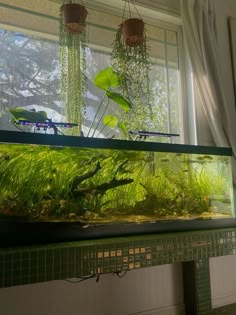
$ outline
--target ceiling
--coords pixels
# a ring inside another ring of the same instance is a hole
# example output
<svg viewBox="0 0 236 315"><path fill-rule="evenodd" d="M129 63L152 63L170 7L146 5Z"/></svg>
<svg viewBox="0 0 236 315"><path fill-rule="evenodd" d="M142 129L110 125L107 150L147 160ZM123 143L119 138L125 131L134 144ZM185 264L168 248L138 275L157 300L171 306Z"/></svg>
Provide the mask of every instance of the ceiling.
<svg viewBox="0 0 236 315"><path fill-rule="evenodd" d="M160 10L174 14L179 15L180 15L180 1L178 0L135 0L136 3L152 8L159 10Z"/></svg>
<svg viewBox="0 0 236 315"><path fill-rule="evenodd" d="M9 25L9 27L19 26L17 28L27 29L31 30L32 24L34 27L34 31L39 31L53 35L58 33L58 19L60 6L63 0L2 0L0 3L0 25ZM180 24L179 13L179 0L134 0L139 5L138 9L146 23L155 25L157 20L179 24ZM96 14L96 12L107 12L107 13L119 16L124 7L124 0L104 0L84 0L85 6ZM113 25L115 22L115 28L118 22L111 20L108 25ZM132 7L134 14L137 14L134 8ZM26 14L34 11L35 14ZM82 0L73 0L77 2ZM167 13L171 13L171 15L165 14ZM93 19L93 15L91 15L91 19ZM101 19L100 23L104 23ZM176 18L176 22L172 20Z"/></svg>
<svg viewBox="0 0 236 315"><path fill-rule="evenodd" d="M171 13L176 15L180 15L180 0L130 0L128 1L133 2L144 7L160 10L162 11ZM119 2L122 3L122 7L124 2L128 0L110 0L107 4L107 0L106 3L108 6L118 4ZM60 3L61 3L64 1L62 0L48 0ZM95 0L94 1L92 1L96 3L103 2L105 1ZM80 2L80 0L72 0L75 2ZM86 0L83 2L89 2L88 0L86 1Z"/></svg>

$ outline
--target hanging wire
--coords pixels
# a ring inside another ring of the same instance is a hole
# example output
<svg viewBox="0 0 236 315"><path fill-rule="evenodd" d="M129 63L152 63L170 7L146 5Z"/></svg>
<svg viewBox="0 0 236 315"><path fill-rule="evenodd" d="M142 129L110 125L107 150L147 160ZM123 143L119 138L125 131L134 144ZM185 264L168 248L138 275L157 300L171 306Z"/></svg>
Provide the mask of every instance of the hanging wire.
<svg viewBox="0 0 236 315"><path fill-rule="evenodd" d="M128 0L128 3L129 15L131 19L131 11L130 4L130 0Z"/></svg>
<svg viewBox="0 0 236 315"><path fill-rule="evenodd" d="M126 9L127 1L125 0L125 3L123 11L122 20L122 24L124 22Z"/></svg>
<svg viewBox="0 0 236 315"><path fill-rule="evenodd" d="M142 18L133 0L125 0L125 3L123 11L122 20L122 24L125 18L126 8L127 5L128 7L129 15L130 19L132 14L131 11L131 5L133 6L136 12L140 19L142 19Z"/></svg>
<svg viewBox="0 0 236 315"><path fill-rule="evenodd" d="M132 4L135 10L140 18L141 20L142 18L133 0L130 0L130 1Z"/></svg>

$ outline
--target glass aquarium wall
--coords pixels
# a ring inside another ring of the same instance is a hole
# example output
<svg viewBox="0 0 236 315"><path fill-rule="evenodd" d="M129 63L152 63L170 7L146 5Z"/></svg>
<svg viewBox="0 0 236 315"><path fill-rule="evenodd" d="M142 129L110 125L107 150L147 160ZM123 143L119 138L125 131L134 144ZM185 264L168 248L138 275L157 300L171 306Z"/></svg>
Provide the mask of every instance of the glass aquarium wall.
<svg viewBox="0 0 236 315"><path fill-rule="evenodd" d="M55 222L79 222L83 224L137 223L179 220L213 219L230 218L234 217L232 193L231 158L231 150L224 148L215 148L180 145L160 144L147 142L95 139L22 133L1 131L0 139L0 217L12 220L21 218L32 221Z"/></svg>

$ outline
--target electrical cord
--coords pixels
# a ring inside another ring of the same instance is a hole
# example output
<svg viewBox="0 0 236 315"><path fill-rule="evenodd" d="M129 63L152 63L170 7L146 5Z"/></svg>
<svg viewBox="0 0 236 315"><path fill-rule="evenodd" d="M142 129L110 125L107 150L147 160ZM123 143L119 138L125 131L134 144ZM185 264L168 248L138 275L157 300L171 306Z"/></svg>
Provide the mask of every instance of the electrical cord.
<svg viewBox="0 0 236 315"><path fill-rule="evenodd" d="M96 282L98 282L100 277L100 275L98 274L94 274L90 276L83 276L79 277L75 280L65 279L64 281L68 282L72 284L80 283L81 282L94 278L96 278Z"/></svg>
<svg viewBox="0 0 236 315"><path fill-rule="evenodd" d="M128 271L130 271L128 268L127 270L118 272L115 272L115 274L118 278L122 278L126 275Z"/></svg>
<svg viewBox="0 0 236 315"><path fill-rule="evenodd" d="M80 283L81 282L91 279L96 278L96 282L98 283L100 279L100 274L92 274L94 275L87 276L83 276L79 277L75 280L65 279L64 281L68 282L72 284ZM122 278L126 275L128 271L130 271L128 268L127 270L115 272L114 273L117 277L121 279Z"/></svg>

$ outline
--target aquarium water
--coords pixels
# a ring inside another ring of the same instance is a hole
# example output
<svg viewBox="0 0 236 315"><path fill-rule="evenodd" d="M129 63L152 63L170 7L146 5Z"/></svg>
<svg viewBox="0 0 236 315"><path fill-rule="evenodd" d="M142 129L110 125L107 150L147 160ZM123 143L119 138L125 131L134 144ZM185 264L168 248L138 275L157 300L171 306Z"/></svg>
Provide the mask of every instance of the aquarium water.
<svg viewBox="0 0 236 315"><path fill-rule="evenodd" d="M84 224L92 224L156 222L175 220L217 219L234 217L231 165L231 149L223 149L188 146L134 142L114 140L84 139L73 137L46 135L32 135L26 136L20 133L14 138L13 132L1 132L0 140L0 217L8 218L12 220L19 217L34 221L59 222L80 222Z"/></svg>

